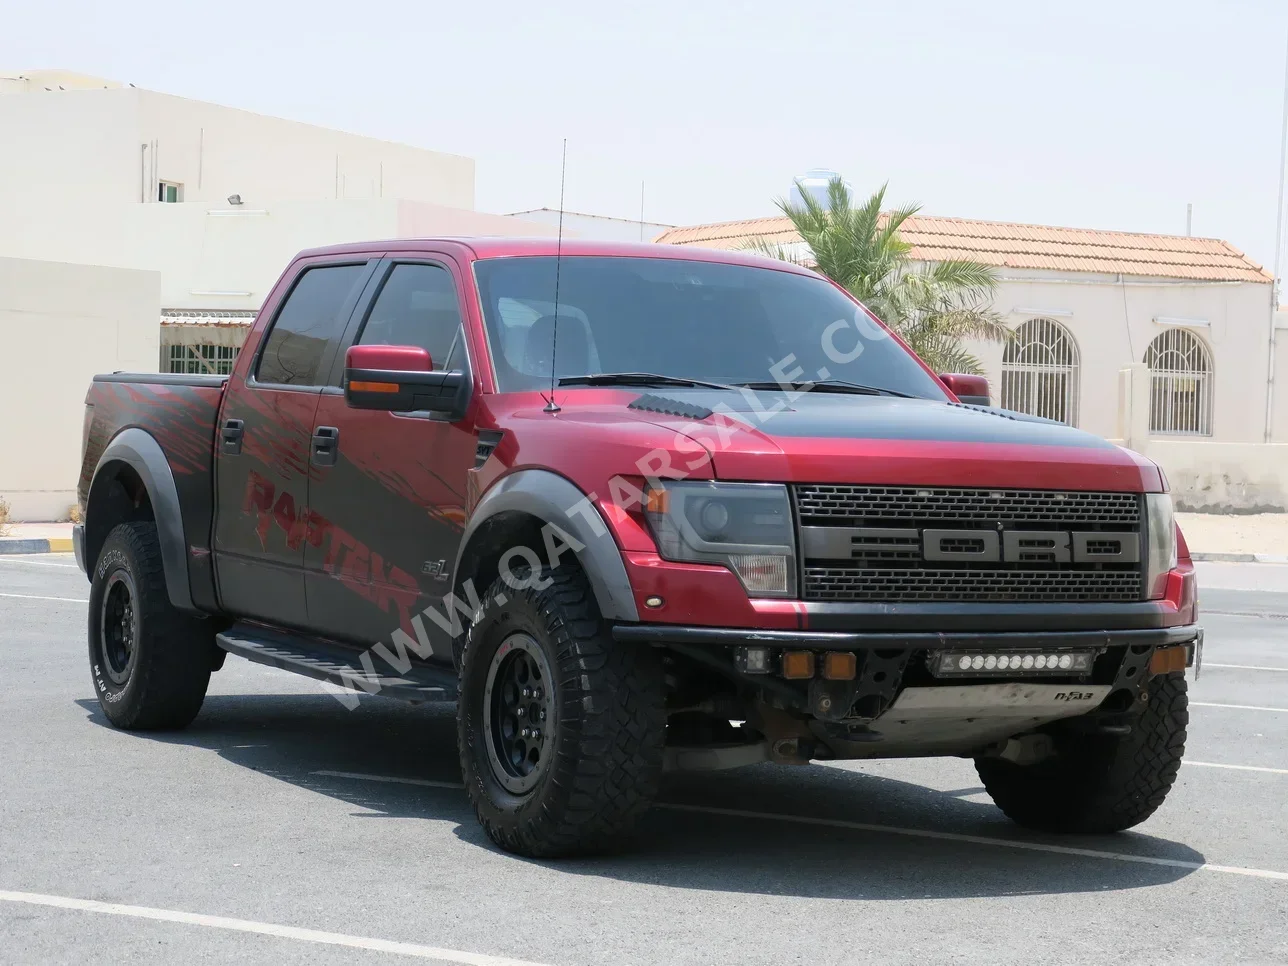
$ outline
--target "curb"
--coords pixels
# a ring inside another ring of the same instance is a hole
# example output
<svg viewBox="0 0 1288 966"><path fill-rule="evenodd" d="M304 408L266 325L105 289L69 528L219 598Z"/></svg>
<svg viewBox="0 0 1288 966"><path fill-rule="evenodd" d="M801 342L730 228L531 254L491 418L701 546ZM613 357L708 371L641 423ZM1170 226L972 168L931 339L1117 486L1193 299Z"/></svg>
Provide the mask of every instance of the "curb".
<svg viewBox="0 0 1288 966"><path fill-rule="evenodd" d="M33 539L11 538L0 538L0 555L19 555L49 553L73 553L73 543L71 538L45 538Z"/></svg>
<svg viewBox="0 0 1288 966"><path fill-rule="evenodd" d="M1255 563L1288 564L1288 555L1255 553L1215 552L1209 553L1191 552L1191 559L1196 562L1230 562Z"/></svg>

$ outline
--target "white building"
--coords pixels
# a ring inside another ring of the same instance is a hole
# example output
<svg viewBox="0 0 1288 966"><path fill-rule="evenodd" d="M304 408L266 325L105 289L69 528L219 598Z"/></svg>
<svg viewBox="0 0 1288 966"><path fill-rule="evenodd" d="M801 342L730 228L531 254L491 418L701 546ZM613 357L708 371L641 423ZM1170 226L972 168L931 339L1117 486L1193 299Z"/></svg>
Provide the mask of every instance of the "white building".
<svg viewBox="0 0 1288 966"><path fill-rule="evenodd" d="M1288 446L1260 446L1267 441L1288 441L1288 355L1281 346L1270 369L1272 277L1228 242L1211 239L1048 227L916 215L905 222L900 235L913 246L911 257L922 263L967 258L997 267L1000 282L994 305L1016 332L1011 343L972 345L988 376L996 404L1052 418L1125 443L1163 462L1182 503L1194 507L1242 508L1288 506ZM758 237L783 246L789 254L806 260L809 252L785 216L673 229L655 239L663 243L734 249Z"/></svg>
<svg viewBox="0 0 1288 966"><path fill-rule="evenodd" d="M0 407L0 499L7 503L13 520L64 520L76 499L85 395L94 373L117 370L156 370L159 330L155 321L160 305L160 275L155 272L0 257Z"/></svg>
<svg viewBox="0 0 1288 966"><path fill-rule="evenodd" d="M300 249L343 241L442 234L553 235L544 224L473 211L475 168L471 159L350 134L59 71L0 73L0 126L6 150L0 152L0 256L151 270L161 274L162 368L186 364L202 369L201 357L239 346L247 327L282 268ZM187 353L186 344L209 348Z"/></svg>
<svg viewBox="0 0 1288 966"><path fill-rule="evenodd" d="M23 415L0 426L0 494L16 520L64 519L74 500L85 390L93 373L116 370L227 372L267 292L292 256L302 249L343 241L446 234L553 235L548 225L473 211L475 167L469 159L171 96L63 71L0 73L0 335L6 350L0 369L0 413Z"/></svg>

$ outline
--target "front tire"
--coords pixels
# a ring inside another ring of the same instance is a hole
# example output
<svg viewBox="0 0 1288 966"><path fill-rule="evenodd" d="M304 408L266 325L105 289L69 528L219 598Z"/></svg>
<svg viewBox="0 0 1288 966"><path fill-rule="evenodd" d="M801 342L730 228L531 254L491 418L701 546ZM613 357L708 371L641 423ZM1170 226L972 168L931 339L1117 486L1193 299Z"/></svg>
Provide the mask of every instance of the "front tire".
<svg viewBox="0 0 1288 966"><path fill-rule="evenodd" d="M983 785L999 809L1020 825L1039 830L1066 833L1104 833L1121 831L1143 822L1163 804L1182 762L1188 719L1187 683L1181 674L1156 677L1148 687L1149 701L1126 736L1088 735L1067 731L1055 733L1055 755L1036 764L1022 766L997 758L976 758L976 768Z"/></svg>
<svg viewBox="0 0 1288 966"><path fill-rule="evenodd" d="M467 634L461 659L458 722L459 750L464 783L482 827L499 847L526 856L548 858L608 851L620 846L655 796L661 778L666 721L664 676L660 659L651 649L613 642L583 572L573 564L516 577L526 585L516 590L499 578L486 593Z"/></svg>
<svg viewBox="0 0 1288 966"><path fill-rule="evenodd" d="M183 728L195 718L203 703L212 669L214 631L211 623L179 612L169 601L155 524L150 522L121 523L110 532L96 561L89 598L89 658L96 694L105 715L114 726L127 730L162 730Z"/></svg>

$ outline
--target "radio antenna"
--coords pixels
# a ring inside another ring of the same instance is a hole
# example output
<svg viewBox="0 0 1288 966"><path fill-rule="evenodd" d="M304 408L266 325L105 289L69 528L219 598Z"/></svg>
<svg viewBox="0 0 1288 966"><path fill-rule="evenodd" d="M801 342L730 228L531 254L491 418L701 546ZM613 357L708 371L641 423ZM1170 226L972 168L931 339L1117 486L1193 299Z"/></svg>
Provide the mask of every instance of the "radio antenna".
<svg viewBox="0 0 1288 966"><path fill-rule="evenodd" d="M563 138L559 214L557 236L553 316L551 361L550 394L543 411L552 414L562 411L555 401L557 333L559 314L559 296L562 242L562 231L564 212L564 197L566 178L566 159L567 139Z"/></svg>

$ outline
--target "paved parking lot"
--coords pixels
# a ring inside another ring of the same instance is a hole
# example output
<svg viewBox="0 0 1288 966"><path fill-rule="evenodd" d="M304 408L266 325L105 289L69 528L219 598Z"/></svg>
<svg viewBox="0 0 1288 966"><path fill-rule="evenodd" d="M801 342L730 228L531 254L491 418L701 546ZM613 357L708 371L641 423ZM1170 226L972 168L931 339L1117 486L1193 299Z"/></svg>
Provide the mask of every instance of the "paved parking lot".
<svg viewBox="0 0 1288 966"><path fill-rule="evenodd" d="M94 702L84 652L86 580L66 556L0 560L0 963L135 962L398 963L421 959L492 966L508 963L576 964L1129 963L1288 963L1288 566L1210 563L1200 571L1208 637L1202 678L1193 683L1188 761L1164 809L1134 833L1063 839L1019 830L987 802L969 761L935 759L789 769L766 766L671 781L634 854L558 864L520 860L495 850L478 827L459 787L451 709L367 698L351 713L309 681L229 658L193 727L177 735L130 735L110 729Z"/></svg>

